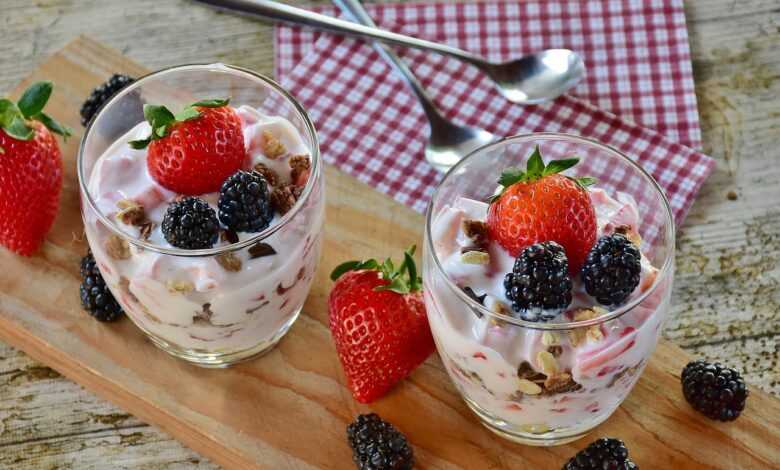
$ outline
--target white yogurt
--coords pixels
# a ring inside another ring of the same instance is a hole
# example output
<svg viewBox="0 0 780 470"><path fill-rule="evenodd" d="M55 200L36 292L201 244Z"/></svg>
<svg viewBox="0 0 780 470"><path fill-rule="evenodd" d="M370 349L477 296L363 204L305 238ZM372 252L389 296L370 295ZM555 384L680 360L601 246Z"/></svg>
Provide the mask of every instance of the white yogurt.
<svg viewBox="0 0 780 470"><path fill-rule="evenodd" d="M543 372L537 357L541 351L551 351L548 332L547 344L543 343L543 331L515 326L477 314L453 292L446 280L433 269L425 269L425 296L430 325L440 353L453 381L467 399L498 421L502 420L520 431L537 433L582 426L603 420L621 403L639 376L658 339L659 329L669 307L670 282L662 282L651 296L634 309L617 319L602 324L588 337L583 329L573 337L565 330L553 334L558 346L555 360L559 373L568 373L578 385L574 391L551 393L541 387L541 393L522 393L517 370L526 362L538 373ZM477 295L487 294L486 307L499 301L509 308L503 285L504 276L513 269L514 258L494 241L489 244L490 263L486 265L464 264L461 260L461 249L472 244L461 229L463 219L485 220L488 206L482 202L461 198L439 212L431 229L433 247L447 276L459 287L471 287ZM636 205L630 195L619 193L613 198L596 187L589 192L596 211L599 236L611 233L622 224L638 228L639 217ZM572 321L574 309L599 306L585 291L578 277L574 279L573 305L554 322ZM635 298L652 285L658 271L643 255L640 285L630 297Z"/></svg>
<svg viewBox="0 0 780 470"><path fill-rule="evenodd" d="M94 255L109 286L131 319L148 333L177 348L212 353L232 353L252 349L263 343L275 341L300 311L308 292L319 260L324 204L321 185L319 180L295 217L264 241L276 251L275 255L252 258L247 248L233 253L241 262L241 269L236 272L227 270L213 257L186 257L163 254L129 244L130 257L122 260L110 255L107 245L114 234L101 223L94 212L85 211L86 233ZM143 205L147 218L155 227L148 241L158 246L172 248L164 239L160 228L166 209L177 195L158 184L147 172L146 150L133 150L127 142L149 135L149 124L139 124L110 147L95 164L88 183L90 193L99 211L113 219L118 211L117 201L129 199ZM236 109L241 120L248 157L245 170L261 162L273 170L285 184L290 181L289 156L311 153L294 126L284 118L263 115L252 107L243 106ZM286 154L276 159L268 159L262 152L264 131L270 131L286 148ZM139 238L140 228L116 222L130 238ZM218 192L199 196L216 209ZM255 234L241 232L238 237L243 240ZM280 217L277 213L270 225L278 224ZM221 239L215 246L229 245Z"/></svg>

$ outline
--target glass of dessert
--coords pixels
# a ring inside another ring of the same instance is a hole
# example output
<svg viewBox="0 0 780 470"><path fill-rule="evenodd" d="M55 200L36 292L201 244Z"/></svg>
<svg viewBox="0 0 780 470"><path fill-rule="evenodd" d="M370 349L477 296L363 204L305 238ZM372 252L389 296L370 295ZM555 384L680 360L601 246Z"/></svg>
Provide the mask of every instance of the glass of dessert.
<svg viewBox="0 0 780 470"><path fill-rule="evenodd" d="M131 320L159 347L177 357L205 367L223 367L266 352L281 339L298 317L309 291L320 257L324 211L324 191L317 135L310 118L293 97L272 80L245 69L220 64L179 66L153 73L124 88L101 109L89 125L79 151L78 168L85 232L92 252L106 283Z"/></svg>
<svg viewBox="0 0 780 470"><path fill-rule="evenodd" d="M669 309L674 268L674 228L672 215L663 191L645 170L617 150L581 137L551 133L511 137L477 150L450 170L434 194L426 216L423 277L427 313L437 349L456 388L487 428L513 441L540 446L557 445L580 438L611 415L633 388L655 347Z"/></svg>

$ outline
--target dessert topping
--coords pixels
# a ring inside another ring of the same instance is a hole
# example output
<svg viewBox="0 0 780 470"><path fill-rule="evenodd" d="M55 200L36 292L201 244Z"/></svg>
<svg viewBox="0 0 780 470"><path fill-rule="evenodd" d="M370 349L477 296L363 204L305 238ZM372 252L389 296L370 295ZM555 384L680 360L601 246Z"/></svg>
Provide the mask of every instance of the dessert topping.
<svg viewBox="0 0 780 470"><path fill-rule="evenodd" d="M495 240L513 256L518 256L527 246L546 241L554 241L562 246L569 261L570 275L578 272L588 252L595 241L597 232L595 211L586 187L596 181L592 178L570 178L560 173L578 164L577 158L551 161L545 166L538 146L528 160L526 169L508 168L501 175L499 183L503 188L499 194L492 198L488 211L487 222L491 239Z"/></svg>
<svg viewBox="0 0 780 470"><path fill-rule="evenodd" d="M276 187L279 183L279 178L275 171L270 168L263 163L259 161L253 168L254 171L262 176L270 187Z"/></svg>
<svg viewBox="0 0 780 470"><path fill-rule="evenodd" d="M512 307L519 317L527 321L540 321L545 322L554 318L572 302L572 282L569 276L568 261L563 248L557 242L549 241L532 245L524 248L514 263L513 271L505 276L504 285L506 296L512 303Z"/></svg>
<svg viewBox="0 0 780 470"><path fill-rule="evenodd" d="M118 260L125 260L131 258L131 251L128 242L123 238L116 234L112 234L105 240L105 248L108 255L112 258Z"/></svg>
<svg viewBox="0 0 780 470"><path fill-rule="evenodd" d="M275 137L272 133L267 130L262 132L263 140L262 149L265 156L272 160L278 158L286 153L286 149L279 139Z"/></svg>
<svg viewBox="0 0 780 470"><path fill-rule="evenodd" d="M263 242L259 242L250 247L248 251L251 259L254 259L269 256L275 255L277 253L272 246Z"/></svg>
<svg viewBox="0 0 780 470"><path fill-rule="evenodd" d="M232 272L236 272L240 271L242 267L242 263L240 258L236 254L232 252L228 252L217 255L215 258L217 262L221 267L227 271Z"/></svg>
<svg viewBox="0 0 780 470"><path fill-rule="evenodd" d="M162 226L162 231L165 238L172 246L185 249L204 249L211 248L217 240L219 235L219 224L214 210L204 200L194 197L186 197L170 204L163 219Z"/></svg>
<svg viewBox="0 0 780 470"><path fill-rule="evenodd" d="M600 303L604 305L618 305L627 300L630 295L639 284L641 269L641 255L638 247L622 234L616 233L599 238L588 254L581 275L586 291Z"/></svg>
<svg viewBox="0 0 780 470"><path fill-rule="evenodd" d="M235 232L260 232L269 226L273 218L273 210L271 206L268 185L265 179L258 173L240 170L224 181L221 187L218 203L218 218L227 228Z"/></svg>
<svg viewBox="0 0 780 470"><path fill-rule="evenodd" d="M294 207L304 188L291 184L275 187L271 194L270 199L273 208L281 215L285 214Z"/></svg>
<svg viewBox="0 0 780 470"><path fill-rule="evenodd" d="M125 224L129 225L140 226L146 219L144 208L142 205L130 199L122 199L117 202L117 207L121 210L116 214L116 218Z"/></svg>

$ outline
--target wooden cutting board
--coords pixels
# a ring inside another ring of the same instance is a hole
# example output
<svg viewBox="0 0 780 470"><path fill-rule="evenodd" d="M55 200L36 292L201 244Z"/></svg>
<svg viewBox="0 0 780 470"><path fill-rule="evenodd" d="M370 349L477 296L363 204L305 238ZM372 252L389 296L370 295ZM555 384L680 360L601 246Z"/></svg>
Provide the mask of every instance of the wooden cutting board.
<svg viewBox="0 0 780 470"><path fill-rule="evenodd" d="M635 461L643 468L769 468L779 463L780 401L753 388L745 414L734 423L715 423L699 415L688 406L680 393L679 372L690 357L677 347L662 341L637 386L616 413L585 440L550 449L526 447L501 440L482 427L457 394L436 354L386 397L368 407L355 402L346 387L327 326L328 272L341 261L371 256L397 256L405 246L422 241L423 217L333 168L325 169L328 202L324 253L319 272L301 317L275 350L262 358L225 370L206 370L181 362L156 349L129 320L107 325L92 320L80 309L78 264L87 247L82 235L75 157L81 130L77 110L92 88L117 71L140 77L148 70L92 40L81 36L45 62L15 90L15 97L34 80L51 79L57 84L47 112L73 128L77 134L62 147L65 164L64 191L58 219L43 249L33 258L20 258L0 248L0 337L143 420L153 423L226 468L324 469L352 469L351 454L345 439L345 426L359 413L374 410L405 432L415 449L419 468L557 468L594 437L613 436L625 440Z"/></svg>

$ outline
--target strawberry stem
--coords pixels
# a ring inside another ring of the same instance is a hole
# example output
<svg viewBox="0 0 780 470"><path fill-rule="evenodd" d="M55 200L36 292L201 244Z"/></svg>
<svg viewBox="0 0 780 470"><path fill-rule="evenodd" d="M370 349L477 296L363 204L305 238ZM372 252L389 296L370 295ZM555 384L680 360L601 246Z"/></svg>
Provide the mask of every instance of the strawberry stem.
<svg viewBox="0 0 780 470"><path fill-rule="evenodd" d="M144 139L130 141L129 144L132 148L138 150L146 148L152 141L161 139L167 136L175 124L198 118L201 114L197 107L216 108L229 105L230 98L223 99L211 99L198 101L187 106L181 111L174 115L167 107L160 105L145 104L143 108L144 116L152 129L150 136Z"/></svg>
<svg viewBox="0 0 780 470"><path fill-rule="evenodd" d="M43 112L44 108L50 97L53 90L53 83L49 81L41 81L32 84L22 95L17 103L5 98L0 100L0 126L9 136L18 140L28 141L34 137L34 131L27 122L34 120L40 122L52 132L61 135L65 141L71 134L71 130Z"/></svg>
<svg viewBox="0 0 780 470"><path fill-rule="evenodd" d="M405 294L417 292L422 288L422 280L419 276L413 256L417 247L413 245L404 252L404 258L401 264L396 268L392 260L388 258L381 264L374 259L362 261L348 261L337 266L331 274L331 280L335 281L344 274L351 271L371 270L378 271L382 274L382 278L388 280L388 284L374 288L377 291L389 290L401 294Z"/></svg>
<svg viewBox="0 0 780 470"><path fill-rule="evenodd" d="M538 144L527 160L525 171L516 167L511 167L507 168L501 173L498 182L502 187L501 191L497 194L489 198L488 202L492 203L499 199L502 194L511 186L518 183L529 183L551 175L557 174L573 167L579 163L579 158L572 158L553 160L545 165ZM575 182L584 189L591 185L596 183L596 178L588 177L575 178L566 176L570 179Z"/></svg>

